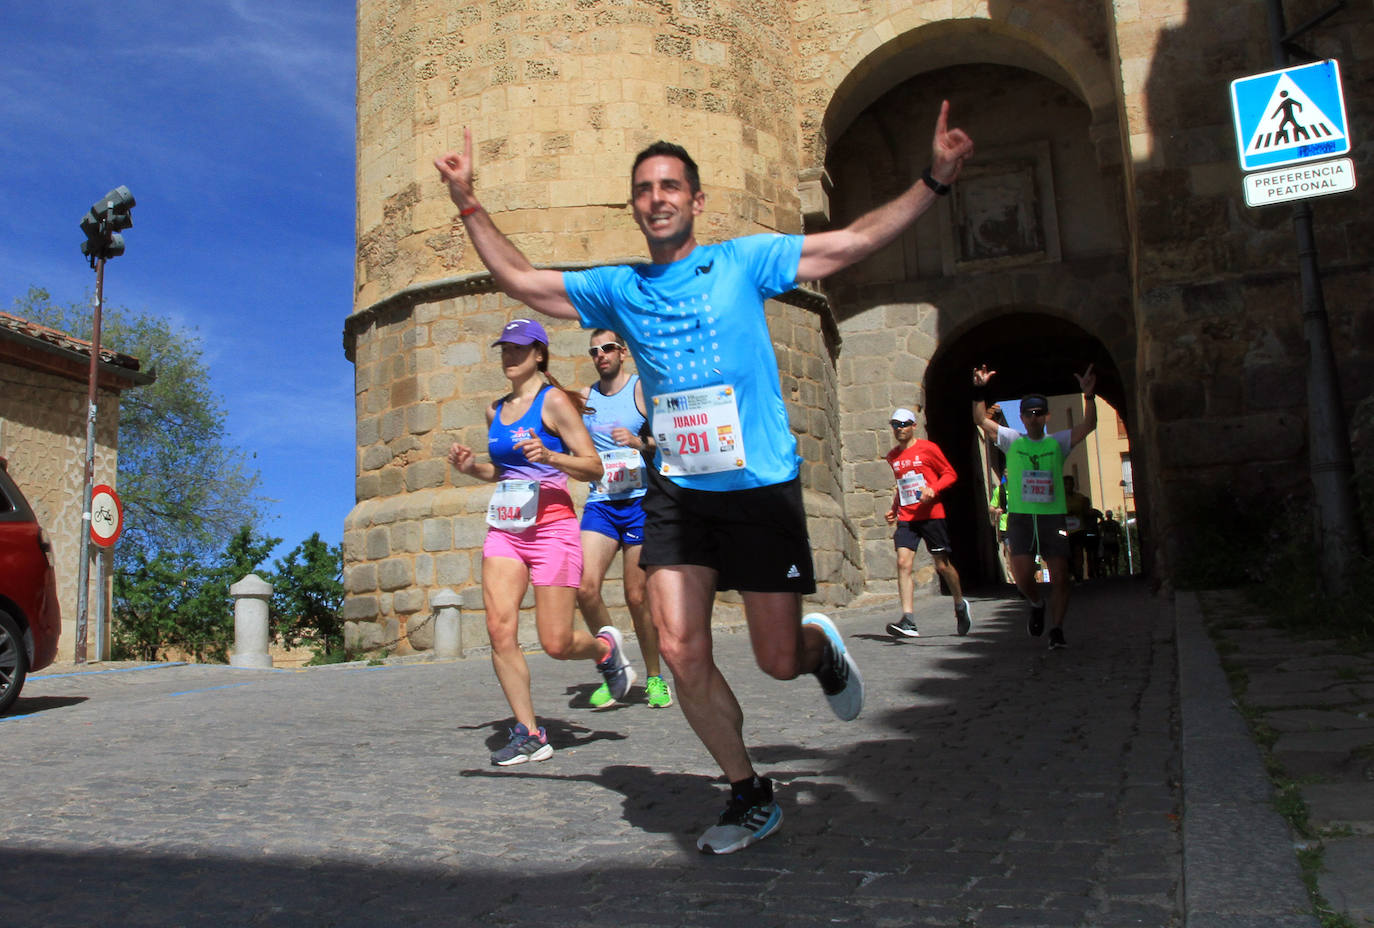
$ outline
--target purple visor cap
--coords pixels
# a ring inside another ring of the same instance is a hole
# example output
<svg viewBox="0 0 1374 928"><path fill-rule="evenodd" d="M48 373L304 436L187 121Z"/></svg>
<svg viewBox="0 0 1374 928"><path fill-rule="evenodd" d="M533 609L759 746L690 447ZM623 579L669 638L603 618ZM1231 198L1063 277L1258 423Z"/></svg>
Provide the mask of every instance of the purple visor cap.
<svg viewBox="0 0 1374 928"><path fill-rule="evenodd" d="M514 319L504 327L499 338L492 343L493 347L506 343L517 345L528 345L538 343L548 346L549 342L546 332L539 322L529 319Z"/></svg>

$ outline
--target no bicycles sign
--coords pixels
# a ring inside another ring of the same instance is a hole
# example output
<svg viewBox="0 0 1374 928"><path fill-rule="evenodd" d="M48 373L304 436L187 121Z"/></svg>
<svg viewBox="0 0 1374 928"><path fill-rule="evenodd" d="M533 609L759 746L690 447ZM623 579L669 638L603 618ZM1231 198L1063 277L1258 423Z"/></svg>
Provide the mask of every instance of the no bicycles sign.
<svg viewBox="0 0 1374 928"><path fill-rule="evenodd" d="M122 504L113 488L105 485L97 485L92 489L90 535L93 542L102 547L112 547L118 539L122 531Z"/></svg>

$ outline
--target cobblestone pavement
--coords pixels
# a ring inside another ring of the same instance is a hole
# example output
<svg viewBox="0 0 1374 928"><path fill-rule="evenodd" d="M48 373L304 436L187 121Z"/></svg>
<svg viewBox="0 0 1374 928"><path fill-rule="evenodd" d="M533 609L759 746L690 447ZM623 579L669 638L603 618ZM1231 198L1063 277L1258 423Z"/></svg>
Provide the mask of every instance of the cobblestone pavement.
<svg viewBox="0 0 1374 928"><path fill-rule="evenodd" d="M746 708L746 735L759 770L777 780L786 818L780 834L733 856L700 856L693 843L724 803L717 772L676 708L650 711L642 702L599 714L583 708L596 682L592 669L530 654L537 708L557 750L549 761L499 770L487 754L506 740L507 709L486 659L271 671L212 666L102 667L33 676L12 715L0 720L5 814L0 826L0 919L10 926L275 925L731 925L1152 926L1276 924L1271 921L1191 920L1185 910L1182 765L1173 608L1136 582L1079 586L1070 611L1069 650L1052 652L1024 632L1024 607L1010 599L974 600L974 632L957 638L949 599L919 600L921 639L893 642L882 628L895 615L889 602L834 614L869 686L866 709L855 723L835 721L813 679L775 682L756 670L742 631L717 631L717 657Z"/></svg>

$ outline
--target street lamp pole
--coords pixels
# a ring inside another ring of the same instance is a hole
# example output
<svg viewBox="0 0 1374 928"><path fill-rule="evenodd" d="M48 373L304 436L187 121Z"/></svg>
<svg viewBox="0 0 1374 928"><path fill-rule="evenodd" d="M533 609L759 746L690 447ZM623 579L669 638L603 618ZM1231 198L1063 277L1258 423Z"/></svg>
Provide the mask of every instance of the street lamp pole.
<svg viewBox="0 0 1374 928"><path fill-rule="evenodd" d="M104 267L108 259L122 255L126 246L119 232L132 226L131 210L137 203L127 187L121 186L110 191L84 215L79 225L86 237L80 248L96 273L96 298L94 306L88 384L87 422L78 575L78 595L74 660L79 664L87 660L92 497L97 410ZM103 601L103 583L100 592Z"/></svg>
<svg viewBox="0 0 1374 928"><path fill-rule="evenodd" d="M94 304L88 386L87 422L82 503L83 507L79 565L75 653L75 663L83 663L87 660L90 558L93 480L96 424L97 420L99 364L105 258L96 258L96 299Z"/></svg>

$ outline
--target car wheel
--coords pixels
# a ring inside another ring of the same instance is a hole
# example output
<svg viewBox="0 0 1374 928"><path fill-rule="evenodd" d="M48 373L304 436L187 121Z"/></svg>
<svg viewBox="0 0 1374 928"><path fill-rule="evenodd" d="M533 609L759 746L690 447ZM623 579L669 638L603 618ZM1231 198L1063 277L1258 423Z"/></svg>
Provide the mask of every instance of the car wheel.
<svg viewBox="0 0 1374 928"><path fill-rule="evenodd" d="M0 715L8 711L18 696L26 678L28 669L28 660L21 631L16 623L7 612L0 611Z"/></svg>

